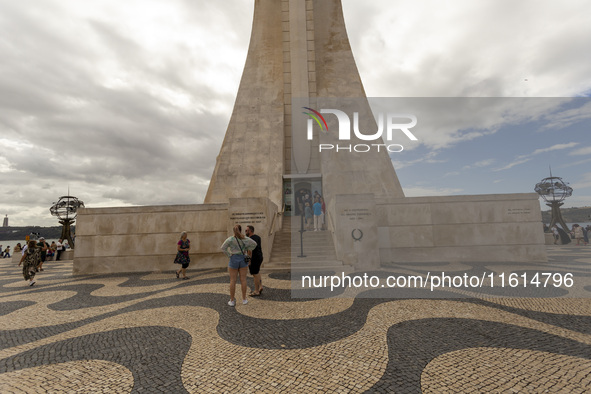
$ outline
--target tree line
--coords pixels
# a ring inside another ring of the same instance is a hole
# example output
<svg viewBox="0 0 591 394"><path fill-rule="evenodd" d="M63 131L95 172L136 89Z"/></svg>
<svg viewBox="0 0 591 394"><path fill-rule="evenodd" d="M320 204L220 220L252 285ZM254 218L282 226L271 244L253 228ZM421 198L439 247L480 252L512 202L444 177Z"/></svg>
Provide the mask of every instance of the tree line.
<svg viewBox="0 0 591 394"><path fill-rule="evenodd" d="M566 223L582 223L591 222L591 207L577 207L573 208L561 208L561 213ZM542 212L542 221L545 223L549 223L551 220L551 210Z"/></svg>
<svg viewBox="0 0 591 394"><path fill-rule="evenodd" d="M0 241L9 240L18 240L20 239L25 240L25 237L33 233L43 237L47 239L59 239L61 235L62 230L62 226L47 227L33 226L24 226L22 227L0 227ZM72 232L75 232L75 227L72 225Z"/></svg>

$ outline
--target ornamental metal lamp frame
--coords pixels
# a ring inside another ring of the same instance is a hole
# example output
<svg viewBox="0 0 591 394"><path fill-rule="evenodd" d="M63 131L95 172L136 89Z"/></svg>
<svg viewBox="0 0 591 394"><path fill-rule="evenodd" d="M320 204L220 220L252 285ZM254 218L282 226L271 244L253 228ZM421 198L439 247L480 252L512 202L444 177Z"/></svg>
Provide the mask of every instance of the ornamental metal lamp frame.
<svg viewBox="0 0 591 394"><path fill-rule="evenodd" d="M50 213L54 216L58 217L60 223L62 226L61 240L67 240L71 248L74 249L75 245L71 233L71 226L77 216L77 212L79 208L84 208L84 202L70 195L60 197L58 201L54 203L50 209Z"/></svg>

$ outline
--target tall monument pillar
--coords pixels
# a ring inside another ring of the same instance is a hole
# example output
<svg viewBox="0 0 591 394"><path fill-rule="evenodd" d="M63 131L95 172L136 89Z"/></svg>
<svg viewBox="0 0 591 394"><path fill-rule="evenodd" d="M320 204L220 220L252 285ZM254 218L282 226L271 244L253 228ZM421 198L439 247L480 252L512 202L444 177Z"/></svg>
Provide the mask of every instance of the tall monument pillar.
<svg viewBox="0 0 591 394"><path fill-rule="evenodd" d="M361 111L371 114L347 36L340 0L255 0L254 19L249 51L233 111L204 203L224 203L233 198L268 198L280 208L283 204L284 181L291 179L316 179L321 181L324 196L329 199L337 194L353 194L372 193L379 197L405 197L386 151L370 153L354 160L344 155L318 153L318 145L323 137L319 133L309 142L306 132L307 118L302 113L302 107L316 107L325 99L354 99L363 103ZM365 116L364 129L375 130L377 126L372 116Z"/></svg>
<svg viewBox="0 0 591 394"><path fill-rule="evenodd" d="M283 29L282 10L284 1L266 0L256 0L250 45L234 108L209 186L204 203L227 203L231 198L266 197L279 206L281 205L284 146L283 134L285 121L284 106L284 78Z"/></svg>

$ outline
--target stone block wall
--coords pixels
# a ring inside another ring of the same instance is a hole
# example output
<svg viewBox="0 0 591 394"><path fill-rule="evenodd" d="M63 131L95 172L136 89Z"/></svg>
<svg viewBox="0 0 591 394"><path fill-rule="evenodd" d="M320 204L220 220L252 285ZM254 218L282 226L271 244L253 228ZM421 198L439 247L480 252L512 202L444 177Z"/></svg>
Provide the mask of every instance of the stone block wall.
<svg viewBox="0 0 591 394"><path fill-rule="evenodd" d="M495 262L502 261L525 262L538 262L547 261L538 195L534 193L518 194L430 197L422 197L382 200L377 202L378 233L381 262L435 262L439 261L462 262Z"/></svg>
<svg viewBox="0 0 591 394"><path fill-rule="evenodd" d="M172 270L178 268L173 262L176 254L176 246L182 231L187 231L191 244L191 268L211 268L224 267L227 262L225 256L219 251L219 247L227 236L228 212L228 204L204 204L197 205L159 206L111 208L86 208L79 211L77 222L76 246L74 253L73 274L123 272L143 272Z"/></svg>

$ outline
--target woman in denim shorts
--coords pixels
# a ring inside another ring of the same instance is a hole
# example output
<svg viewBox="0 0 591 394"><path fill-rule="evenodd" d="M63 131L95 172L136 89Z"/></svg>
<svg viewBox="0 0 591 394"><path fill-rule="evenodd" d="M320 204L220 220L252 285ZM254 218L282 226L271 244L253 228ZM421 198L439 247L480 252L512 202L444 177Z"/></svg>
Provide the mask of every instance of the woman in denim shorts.
<svg viewBox="0 0 591 394"><path fill-rule="evenodd" d="M230 259L228 269L230 277L230 300L227 305L236 306L235 294L235 290L238 274L240 277L243 305L248 303L246 296L247 284L246 280L248 264L245 258L247 252L255 249L257 245L256 242L242 234L242 229L240 225L235 225L233 230L234 235L226 239L220 248Z"/></svg>

